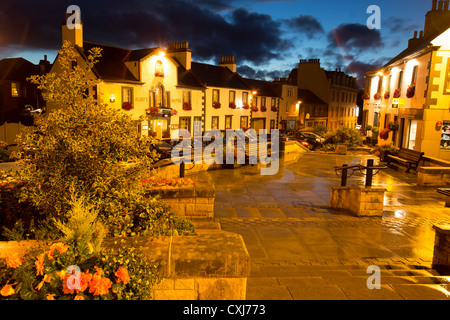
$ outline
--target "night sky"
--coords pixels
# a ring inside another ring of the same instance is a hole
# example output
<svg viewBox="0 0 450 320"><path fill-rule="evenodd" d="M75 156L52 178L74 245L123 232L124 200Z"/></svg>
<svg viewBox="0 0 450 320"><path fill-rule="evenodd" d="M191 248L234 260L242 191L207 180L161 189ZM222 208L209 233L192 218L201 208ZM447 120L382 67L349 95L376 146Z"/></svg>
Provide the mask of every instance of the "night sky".
<svg viewBox="0 0 450 320"><path fill-rule="evenodd" d="M234 55L237 62L238 70L243 76L271 80L276 76L285 78L301 59L320 58L323 69L332 70L337 68L358 77L360 86L364 84L362 78L365 71L379 67L406 48L408 40L415 30L422 31L426 12L431 9L431 0L353 0L347 1L325 0L190 0L125 0L66 1L62 0L28 1L0 0L0 58L23 57L36 63L46 54L52 63L61 44L61 26L67 6L74 4L79 6L84 27L84 40L133 49L161 46L171 42L189 41L193 61L216 64L222 55ZM370 15L366 11L370 5L378 5L381 10L381 29L369 30L365 24Z"/></svg>

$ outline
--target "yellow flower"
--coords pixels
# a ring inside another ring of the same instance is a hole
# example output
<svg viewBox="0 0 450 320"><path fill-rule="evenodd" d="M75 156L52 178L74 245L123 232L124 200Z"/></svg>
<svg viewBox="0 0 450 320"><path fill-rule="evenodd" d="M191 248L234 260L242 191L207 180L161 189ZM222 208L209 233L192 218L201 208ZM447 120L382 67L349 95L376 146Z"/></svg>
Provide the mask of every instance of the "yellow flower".
<svg viewBox="0 0 450 320"><path fill-rule="evenodd" d="M10 285L9 286L8 284L4 286L0 291L0 293L1 295L6 297L7 296L13 295L15 292L14 288Z"/></svg>
<svg viewBox="0 0 450 320"><path fill-rule="evenodd" d="M18 253L14 253L10 255L6 258L6 260L7 266L11 268L15 268L19 267L22 263L23 261L21 255L20 257Z"/></svg>
<svg viewBox="0 0 450 320"><path fill-rule="evenodd" d="M85 300L84 296L80 295L76 295L74 299L75 300Z"/></svg>
<svg viewBox="0 0 450 320"><path fill-rule="evenodd" d="M55 294L47 294L46 298L48 299L46 300L55 300L54 297Z"/></svg>
<svg viewBox="0 0 450 320"><path fill-rule="evenodd" d="M35 289L39 291L42 287L44 283L44 280L42 280L36 287Z"/></svg>

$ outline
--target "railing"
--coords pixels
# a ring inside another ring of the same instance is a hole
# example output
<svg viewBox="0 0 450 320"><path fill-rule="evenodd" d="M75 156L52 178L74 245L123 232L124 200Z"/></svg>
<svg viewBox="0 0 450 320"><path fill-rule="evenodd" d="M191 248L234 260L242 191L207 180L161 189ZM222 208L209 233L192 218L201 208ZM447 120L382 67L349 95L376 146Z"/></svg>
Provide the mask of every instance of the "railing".
<svg viewBox="0 0 450 320"><path fill-rule="evenodd" d="M379 173L380 170L388 167L380 165L374 165L374 159L368 159L366 167L360 164L351 165L345 164L340 167L334 167L335 172L338 177L341 177L341 186L347 186L347 178L352 176L355 170L359 170L360 173L366 176L365 185L367 187L371 187L372 185L373 176ZM364 174L363 170L367 170ZM373 171L376 170L376 172ZM340 176L339 174L340 171Z"/></svg>

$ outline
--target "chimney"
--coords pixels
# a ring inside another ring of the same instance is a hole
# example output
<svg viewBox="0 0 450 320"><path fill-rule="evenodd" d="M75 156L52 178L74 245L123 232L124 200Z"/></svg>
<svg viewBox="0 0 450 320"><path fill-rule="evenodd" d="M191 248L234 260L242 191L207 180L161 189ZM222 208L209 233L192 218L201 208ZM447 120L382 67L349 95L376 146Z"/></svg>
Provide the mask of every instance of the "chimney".
<svg viewBox="0 0 450 320"><path fill-rule="evenodd" d="M44 55L44 60L40 60L39 65L40 75L43 75L49 72L50 70L51 65L47 58L47 55Z"/></svg>
<svg viewBox="0 0 450 320"><path fill-rule="evenodd" d="M185 42L175 43L171 43L167 44L166 52L168 55L173 57L177 59L187 71L191 69L191 51L188 47L188 43L186 40Z"/></svg>
<svg viewBox="0 0 450 320"><path fill-rule="evenodd" d="M223 66L226 67L234 73L236 72L237 68L236 63L234 59L234 56L222 56L221 61L219 64L219 66Z"/></svg>
<svg viewBox="0 0 450 320"><path fill-rule="evenodd" d="M63 42L68 41L76 46L83 47L83 25L81 21L79 11L74 10L72 13L65 13L65 20L62 24L62 38Z"/></svg>
<svg viewBox="0 0 450 320"><path fill-rule="evenodd" d="M432 8L425 16L425 23L423 35L426 37L432 34L439 33L443 32L450 27L450 17L449 4L449 0L433 0Z"/></svg>

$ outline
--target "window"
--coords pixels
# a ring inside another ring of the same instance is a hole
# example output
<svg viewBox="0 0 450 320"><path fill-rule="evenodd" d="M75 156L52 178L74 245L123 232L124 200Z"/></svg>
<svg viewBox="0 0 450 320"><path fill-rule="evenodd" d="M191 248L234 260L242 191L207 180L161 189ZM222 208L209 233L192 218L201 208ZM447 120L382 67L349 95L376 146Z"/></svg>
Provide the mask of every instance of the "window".
<svg viewBox="0 0 450 320"><path fill-rule="evenodd" d="M293 96L293 89L292 88L288 88L287 91L287 96L289 97Z"/></svg>
<svg viewBox="0 0 450 320"><path fill-rule="evenodd" d="M219 90L214 89L213 92L213 99L212 97L213 103L216 102L220 102L220 94Z"/></svg>
<svg viewBox="0 0 450 320"><path fill-rule="evenodd" d="M160 77L164 77L164 71L163 64L159 59L155 64L155 76Z"/></svg>
<svg viewBox="0 0 450 320"><path fill-rule="evenodd" d="M11 97L19 97L20 95L20 83L18 82L12 82L11 85Z"/></svg>
<svg viewBox="0 0 450 320"><path fill-rule="evenodd" d="M447 63L447 67L445 77L445 79L444 94L450 94L450 58L449 58Z"/></svg>
<svg viewBox="0 0 450 320"><path fill-rule="evenodd" d="M270 129L275 129L275 121L276 120L272 119L270 121Z"/></svg>
<svg viewBox="0 0 450 320"><path fill-rule="evenodd" d="M149 107L151 108L155 106L155 93L154 91L150 91L149 94Z"/></svg>
<svg viewBox="0 0 450 320"><path fill-rule="evenodd" d="M390 91L391 83L392 79L392 75L390 74L388 77L386 88L386 91Z"/></svg>
<svg viewBox="0 0 450 320"><path fill-rule="evenodd" d="M271 107L274 108L276 107L276 98L272 98L271 101Z"/></svg>
<svg viewBox="0 0 450 320"><path fill-rule="evenodd" d="M168 91L166 91L165 96L165 107L170 108L170 92Z"/></svg>
<svg viewBox="0 0 450 320"><path fill-rule="evenodd" d="M450 150L450 121L447 120L446 122L444 119L442 127L441 134L440 148Z"/></svg>
<svg viewBox="0 0 450 320"><path fill-rule="evenodd" d="M243 92L242 95L242 103L244 104L248 103L248 92Z"/></svg>
<svg viewBox="0 0 450 320"><path fill-rule="evenodd" d="M261 97L261 107L265 107L266 105L266 97Z"/></svg>
<svg viewBox="0 0 450 320"><path fill-rule="evenodd" d="M214 116L212 117L211 128L214 129L219 129L219 118L218 116Z"/></svg>
<svg viewBox="0 0 450 320"><path fill-rule="evenodd" d="M229 94L229 100L230 104L231 102L235 102L236 94L236 92L234 91L230 91Z"/></svg>
<svg viewBox="0 0 450 320"><path fill-rule="evenodd" d="M201 123L202 128L203 128L202 117L200 116L195 116L194 119L194 123L195 125L195 122L200 123ZM194 130L196 130L195 126L194 126ZM199 131L201 132L200 128Z"/></svg>
<svg viewBox="0 0 450 320"><path fill-rule="evenodd" d="M225 129L232 129L232 116L230 115L226 116L225 117Z"/></svg>
<svg viewBox="0 0 450 320"><path fill-rule="evenodd" d="M192 105L191 104L191 91L183 91L183 105L186 104Z"/></svg>
<svg viewBox="0 0 450 320"><path fill-rule="evenodd" d="M241 116L240 120L241 128L248 128L248 116Z"/></svg>
<svg viewBox="0 0 450 320"><path fill-rule="evenodd" d="M381 92L382 88L383 79L380 75L378 78L378 85L377 92Z"/></svg>
<svg viewBox="0 0 450 320"><path fill-rule="evenodd" d="M160 84L158 85L157 86L155 92L155 99L156 107L163 107L164 105L164 95L165 95L164 91L164 87Z"/></svg>
<svg viewBox="0 0 450 320"><path fill-rule="evenodd" d="M397 89L401 89L403 74L403 70L399 72L398 78Z"/></svg>
<svg viewBox="0 0 450 320"><path fill-rule="evenodd" d="M416 83L418 70L418 66L416 66L418 65L414 66L412 74L411 83L411 84Z"/></svg>
<svg viewBox="0 0 450 320"><path fill-rule="evenodd" d="M129 104L133 105L133 88L131 87L122 87L122 104L127 103L131 103Z"/></svg>

